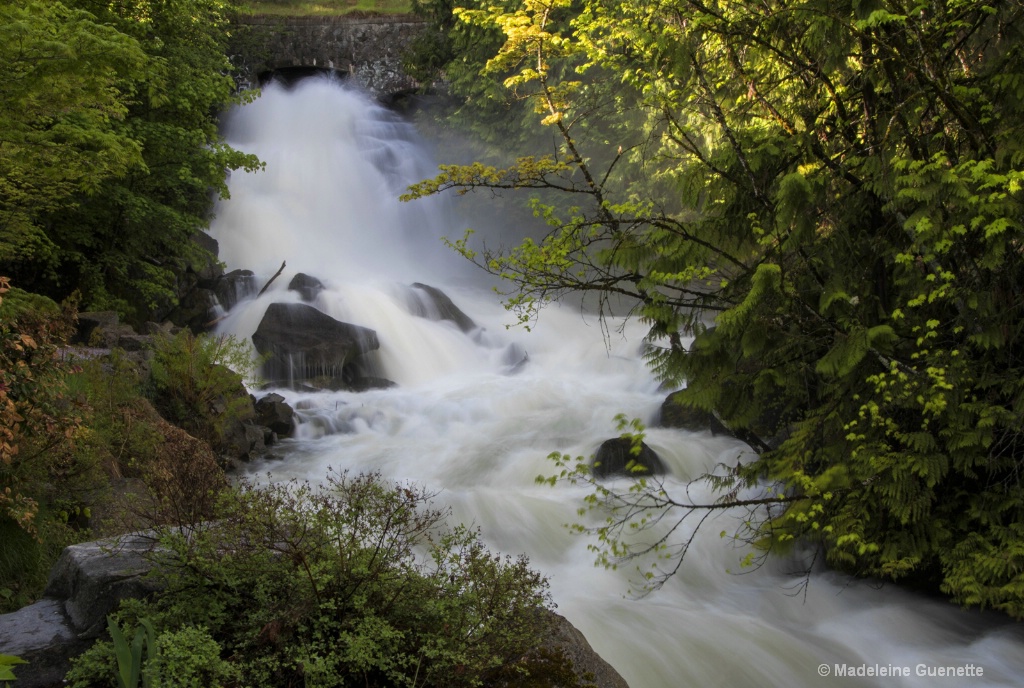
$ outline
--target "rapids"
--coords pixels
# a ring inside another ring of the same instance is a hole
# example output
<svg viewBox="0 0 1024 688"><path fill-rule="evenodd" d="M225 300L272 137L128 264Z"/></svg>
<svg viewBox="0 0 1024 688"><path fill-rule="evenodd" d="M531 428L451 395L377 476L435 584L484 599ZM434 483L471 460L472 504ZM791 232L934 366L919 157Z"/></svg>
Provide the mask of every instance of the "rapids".
<svg viewBox="0 0 1024 688"><path fill-rule="evenodd" d="M631 570L596 569L587 539L567 531L586 492L580 487L536 485L535 476L554 472L546 456L553 451L588 457L604 439L617 436L616 413L654 423L665 395L639 358L642 327L613 321L606 335L595 318L574 307L548 307L531 330L505 328L513 320L483 282L438 237L461 237L464 226L444 198L398 203L397 196L411 183L432 175L435 168L413 128L359 93L332 82L308 80L290 92L271 84L257 100L226 115L223 127L229 143L266 161L266 171L232 176L229 200L219 202L211 231L229 268L251 268L262 285L286 260L286 271L261 298L242 301L220 324L221 331L250 337L270 302L299 300L285 285L297 271L317 276L327 287L314 304L337 319L376 329L382 348L372 355L379 374L398 383L398 387L361 393L281 391L303 418L296 437L280 443L274 457L252 465L252 473L317 480L329 469L380 470L385 476L426 486L453 510L453 520L479 526L492 548L514 554L523 552L549 577L557 607L634 688L879 685L890 686L1007 686L1024 684L1024 629L996 615L962 611L945 602L819 570L805 594L792 594L801 581L790 562L776 561L749 573L739 566L743 553L717 534L734 526L733 516L721 515L704 526L682 569L660 590L640 600L629 596ZM705 434L649 427L647 441L671 468L674 480L683 481L721 462L734 463L744 447L734 441ZM483 329L470 336L451 325L409 315L406 286L417 281L440 287ZM970 667L973 677L927 676L939 667ZM516 372L511 367L524 350L529 360ZM836 677L836 673L874 673L866 678Z"/></svg>

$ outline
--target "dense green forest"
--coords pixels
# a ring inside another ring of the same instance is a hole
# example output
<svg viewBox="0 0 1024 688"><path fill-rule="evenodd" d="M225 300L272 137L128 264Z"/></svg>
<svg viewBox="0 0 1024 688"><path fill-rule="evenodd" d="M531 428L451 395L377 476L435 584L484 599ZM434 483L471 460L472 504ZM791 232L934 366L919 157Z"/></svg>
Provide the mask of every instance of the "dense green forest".
<svg viewBox="0 0 1024 688"><path fill-rule="evenodd" d="M648 478L626 495L595 486L593 504L616 509L597 533L602 561L612 565L645 554L660 555L645 577L655 587L676 571L690 541L662 537L637 549L620 536L668 519L680 521L721 509L747 510L741 530L725 534L751 546L751 564L767 553L806 547L838 569L943 591L959 602L1024 616L1024 225L1024 7L1018 2L957 0L752 2L557 0L487 2L427 0L415 4L434 26L413 62L448 77L462 115L504 134L502 117L549 132L543 147L523 145L499 164L450 165L412 190L412 197L452 189L524 190L551 231L508 251L480 247L468 236L454 247L485 270L508 279L507 306L528 323L546 301L576 292L632 299L632 314L650 325L649 363L668 385L686 387L675 399L681 406L713 414L759 452L757 459L707 475L721 497L711 504L695 504ZM565 479L589 480L570 456L556 456Z"/></svg>
<svg viewBox="0 0 1024 688"><path fill-rule="evenodd" d="M172 304L179 270L198 248L189 238L206 226L214 194L224 191L228 169L258 165L256 160L223 146L217 132L219 111L238 100L223 47L227 24L224 4L215 0L103 3L86 0L65 3L19 0L0 5L0 504L4 551L0 561L0 602L7 609L38 594L54 554L66 543L90 534L75 529L88 523L92 508L102 503L109 476L122 476L130 461L162 452L154 409L141 407L142 380L120 363L107 367L116 379L106 383L98 366L87 370L63 360L59 352L74 331L75 309L112 309L133 322L159 318Z"/></svg>
<svg viewBox="0 0 1024 688"><path fill-rule="evenodd" d="M223 45L227 37L227 5L219 0L108 3L80 0L63 3L17 1L0 7L0 217L0 270L17 287L59 299L78 289L85 309L112 309L139 320L168 307L173 299L175 273L194 247L187 239L206 225L214 193L224 193L227 170L255 166L258 162L223 145L217 133L217 115L237 99Z"/></svg>
<svg viewBox="0 0 1024 688"><path fill-rule="evenodd" d="M447 116L486 142L478 164L448 166L410 191L410 196L479 189L521 192L551 232L507 251L478 246L470 234L452 246L483 269L507 279L507 306L527 325L548 301L583 292L609 310L625 302L649 327L648 362L685 407L715 416L759 452L754 460L706 475L720 499L699 505L644 476L625 494L594 483L593 508L613 508L596 534L605 564L655 554L647 583L655 587L678 570L690 541L665 538L635 548L622 535L666 518L680 521L728 508L748 515L732 537L751 548L749 560L800 549L842 570L942 591L958 602L1024 616L1024 259L1024 8L1017 2L735 2L596 0L416 0L411 6L429 25L407 61L423 84L442 84L453 106ZM292 679L324 658L296 656L304 638L339 632L367 642L317 667L387 681L418 674L417 658L431 652L441 667L474 666L468 685L523 648L523 635L502 636L486 648L454 647L427 633L400 647L393 625L476 612L445 606L481 580L504 584L513 627L535 629L525 609L546 603L545 582L524 564L483 554L475 535L455 528L437 551L433 569L389 587L410 562L399 555L369 578L358 557L340 579L305 566L334 556L324 536L349 517L348 506L303 489L267 494L227 490L212 454L168 427L157 413L163 397L204 379L235 388L239 378L218 379L216 344L183 335L160 344L158 371L205 370L197 377L147 377L123 360L74 366L57 355L71 332L76 307L117 310L131 322L162 317L173 304L176 274L198 249L188 239L203 228L230 169L257 169L260 161L225 146L217 134L217 114L238 101L224 52L230 6L219 0L130 0L123 2L15 0L0 6L0 532L0 603L7 610L34 598L59 547L92 534L92 508L105 503L113 479L134 478L149 492L150 522L171 521L164 508L189 493L192 516L236 519L237 528L262 528L273 543L307 514L312 549L213 569L200 540L177 584L186 595L196 577L220 578L202 634L175 597L123 611L122 623L160 622L180 646L217 654L230 645L259 671L261 650L236 638L230 610L262 605L300 620L279 629L292 650L262 658ZM311 613L324 598L341 605L354 579L367 598L395 600L413 588L425 608L406 601L370 615L373 624L339 629ZM427 499L379 483L340 481L358 499L411 520ZM564 480L591 481L583 461L555 454ZM113 645L104 645L80 671L111 672ZM292 608L268 579L305 589ZM230 685L238 668L213 663L217 681ZM474 570L471 580L444 578L452 566ZM238 596L239 581L257 597Z"/></svg>
<svg viewBox="0 0 1024 688"><path fill-rule="evenodd" d="M176 281L199 249L190 237L206 229L212 204L231 169L256 169L260 161L225 146L218 132L218 115L238 100L225 51L229 6L217 0L144 0L121 2L18 0L0 6L0 543L0 614L38 600L56 557L67 544L143 530L162 544L160 596L130 602L108 619L109 640L102 639L78 659L67 680L73 685L313 685L528 686L537 681L582 687L564 654L537 646L552 619L546 579L525 560L492 554L473 529L447 524L448 511L431 506L431 493L372 475L333 475L324 487L230 485L216 451L223 426L252 414L252 402L241 381L254 367L251 349L231 339L166 332L155 335L148 355L134 357L116 349L101 357L67 353L79 308L117 310L129 323L162 319L175 301ZM18 658L1 655L0 682L6 683Z"/></svg>

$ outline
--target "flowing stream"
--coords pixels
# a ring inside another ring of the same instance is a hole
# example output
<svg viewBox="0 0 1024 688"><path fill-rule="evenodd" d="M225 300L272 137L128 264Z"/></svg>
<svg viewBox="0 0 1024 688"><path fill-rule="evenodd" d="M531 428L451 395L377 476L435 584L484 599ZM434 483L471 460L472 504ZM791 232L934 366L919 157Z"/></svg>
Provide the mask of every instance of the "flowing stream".
<svg viewBox="0 0 1024 688"><path fill-rule="evenodd" d="M566 531L587 491L567 485L541 486L534 477L553 473L549 452L589 456L603 440L617 436L616 413L653 424L665 395L639 358L642 328L612 321L607 331L578 307L549 307L530 331L505 328L513 319L474 272L438 240L443 235L459 237L464 229L443 198L400 204L396 197L411 183L436 172L413 128L360 94L328 81L308 80L290 92L270 85L259 99L224 118L228 142L265 160L265 172L233 175L230 200L219 203L212 229L228 268L252 269L261 285L287 260L287 268L262 297L244 300L221 322L222 331L251 336L269 303L300 301L286 286L296 272L314 275L326 285L313 305L337 319L375 329L382 346L372 356L377 374L398 383L396 387L359 393L281 391L303 419L295 437L279 444L273 457L251 466L253 473L318 480L330 469L381 472L387 477L425 485L453 510L453 520L480 526L486 541L498 551L529 554L533 566L548 575L559 609L634 688L781 686L1012 686L1024 684L1024 629L1000 616L959 610L948 603L822 571L812 575L806 594L793 595L801 580L791 562L775 561L748 573L739 563L744 553L718 534L735 526L734 516L722 515L705 525L681 570L660 591L639 600L628 595L631 570L596 569L586 538ZM646 441L672 469L672 480L679 484L721 462L735 463L744 446L709 434L649 427ZM410 315L408 285L417 281L441 288L481 329L466 335L451 323ZM929 676L944 667L962 667L960 677ZM875 672L875 677L836 677L844 672Z"/></svg>

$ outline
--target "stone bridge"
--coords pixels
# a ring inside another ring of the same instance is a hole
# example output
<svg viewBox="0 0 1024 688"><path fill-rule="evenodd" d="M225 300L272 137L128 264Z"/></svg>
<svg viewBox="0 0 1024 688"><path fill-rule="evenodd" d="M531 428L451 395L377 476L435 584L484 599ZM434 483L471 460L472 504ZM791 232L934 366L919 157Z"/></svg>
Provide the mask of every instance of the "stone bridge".
<svg viewBox="0 0 1024 688"><path fill-rule="evenodd" d="M402 65L402 56L408 45L426 24L408 16L346 16L335 17L294 17L256 16L239 18L233 25L228 50L232 62L238 71L236 78L241 89L256 87L275 75L288 79L318 71L329 71L353 79L363 87L380 96L394 95L416 88L417 84L405 74Z"/></svg>

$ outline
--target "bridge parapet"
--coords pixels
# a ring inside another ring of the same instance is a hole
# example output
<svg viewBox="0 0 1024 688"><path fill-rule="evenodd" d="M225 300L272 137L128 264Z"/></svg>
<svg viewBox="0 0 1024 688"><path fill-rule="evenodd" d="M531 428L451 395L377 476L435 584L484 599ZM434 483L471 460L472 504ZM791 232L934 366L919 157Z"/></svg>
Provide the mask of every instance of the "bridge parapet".
<svg viewBox="0 0 1024 688"><path fill-rule="evenodd" d="M296 68L317 68L346 74L361 86L378 95L384 96L412 89L418 85L403 71L402 55L410 43L425 27L425 23L408 17L382 16L300 17L251 16L238 19L233 25L228 53L238 72L236 76L240 88L256 87L275 71Z"/></svg>

